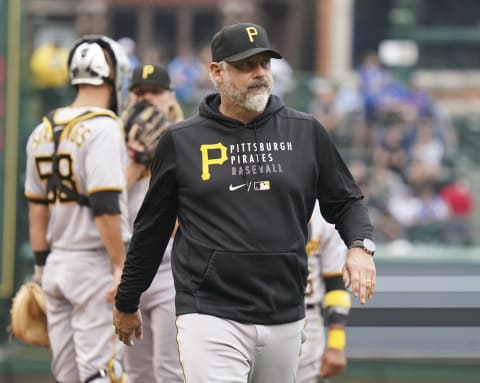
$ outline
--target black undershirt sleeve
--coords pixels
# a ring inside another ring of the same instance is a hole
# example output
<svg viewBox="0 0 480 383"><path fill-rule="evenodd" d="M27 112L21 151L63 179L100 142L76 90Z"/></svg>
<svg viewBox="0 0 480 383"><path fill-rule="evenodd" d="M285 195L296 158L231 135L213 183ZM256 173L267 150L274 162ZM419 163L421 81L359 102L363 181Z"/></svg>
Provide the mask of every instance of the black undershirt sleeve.
<svg viewBox="0 0 480 383"><path fill-rule="evenodd" d="M93 193L89 196L89 201L91 210L94 217L96 217L104 214L113 215L118 215L122 212L120 211L119 198L119 191L101 191Z"/></svg>
<svg viewBox="0 0 480 383"><path fill-rule="evenodd" d="M45 266L46 262L46 260L50 252L50 249L46 249L48 250L38 251L34 251L34 255L35 265L40 266Z"/></svg>

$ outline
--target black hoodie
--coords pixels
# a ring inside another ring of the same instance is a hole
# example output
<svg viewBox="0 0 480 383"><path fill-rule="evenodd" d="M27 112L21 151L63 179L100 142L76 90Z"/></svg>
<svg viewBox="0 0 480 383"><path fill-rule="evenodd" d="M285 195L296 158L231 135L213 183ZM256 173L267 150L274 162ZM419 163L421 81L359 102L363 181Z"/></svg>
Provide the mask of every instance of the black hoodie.
<svg viewBox="0 0 480 383"><path fill-rule="evenodd" d="M213 315L246 323L273 324L295 321L304 317L304 294L307 276L307 262L305 250L308 222L317 197L325 219L335 224L347 246L355 239L371 238L372 228L360 191L324 128L311 116L286 107L278 97L272 95L264 113L247 125L219 113L219 94L207 96L200 106L199 115L174 125L160 140L152 166L152 176L149 189L135 222L134 230L116 300L116 307L122 312L133 312L137 310L140 295L150 284L160 263L177 215L180 227L175 238L172 257L172 267L176 291L176 310L178 315L193 312Z"/></svg>

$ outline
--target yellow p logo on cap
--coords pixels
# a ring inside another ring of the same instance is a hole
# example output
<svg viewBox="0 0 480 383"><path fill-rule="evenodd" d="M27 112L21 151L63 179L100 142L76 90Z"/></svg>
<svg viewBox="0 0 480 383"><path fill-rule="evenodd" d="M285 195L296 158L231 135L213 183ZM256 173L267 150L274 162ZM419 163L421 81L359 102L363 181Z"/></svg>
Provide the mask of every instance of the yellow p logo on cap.
<svg viewBox="0 0 480 383"><path fill-rule="evenodd" d="M144 65L142 69L142 77L143 79L147 79L149 75L153 73L154 71L154 67L151 65Z"/></svg>
<svg viewBox="0 0 480 383"><path fill-rule="evenodd" d="M254 37L258 35L257 29L254 27L249 27L245 28L249 38L249 40L252 44L254 41Z"/></svg>

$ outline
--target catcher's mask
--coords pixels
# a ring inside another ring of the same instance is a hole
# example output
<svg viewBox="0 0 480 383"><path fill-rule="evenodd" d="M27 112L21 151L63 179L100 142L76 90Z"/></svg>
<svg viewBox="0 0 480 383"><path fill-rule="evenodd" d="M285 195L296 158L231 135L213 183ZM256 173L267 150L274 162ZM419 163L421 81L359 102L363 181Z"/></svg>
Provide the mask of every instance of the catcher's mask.
<svg viewBox="0 0 480 383"><path fill-rule="evenodd" d="M95 85L100 85L104 83L109 83L114 87L115 93L115 100L113 109L118 115L122 111L126 103L126 99L127 93L124 87L130 75L130 63L126 53L120 44L106 36L100 35L86 35L75 42L69 54L68 63L70 81L72 85L86 84ZM110 69L109 60L112 62L114 69L113 77ZM108 55L108 59L105 55L106 51Z"/></svg>

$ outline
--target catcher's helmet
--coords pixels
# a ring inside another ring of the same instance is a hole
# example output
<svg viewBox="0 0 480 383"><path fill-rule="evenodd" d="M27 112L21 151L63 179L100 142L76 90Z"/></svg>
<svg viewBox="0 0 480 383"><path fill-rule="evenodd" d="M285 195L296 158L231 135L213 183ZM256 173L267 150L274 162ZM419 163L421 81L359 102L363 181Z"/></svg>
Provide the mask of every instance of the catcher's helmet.
<svg viewBox="0 0 480 383"><path fill-rule="evenodd" d="M115 106L115 111L118 115L125 105L127 92L123 88L126 83L126 79L130 76L130 62L124 50L118 43L106 36L100 35L86 35L74 43L73 47L70 51L68 62L70 81L72 85L86 84L95 85L100 85L104 83L111 83L115 90L116 99ZM110 74L109 58L115 69L114 75ZM106 51L109 57L105 56Z"/></svg>

